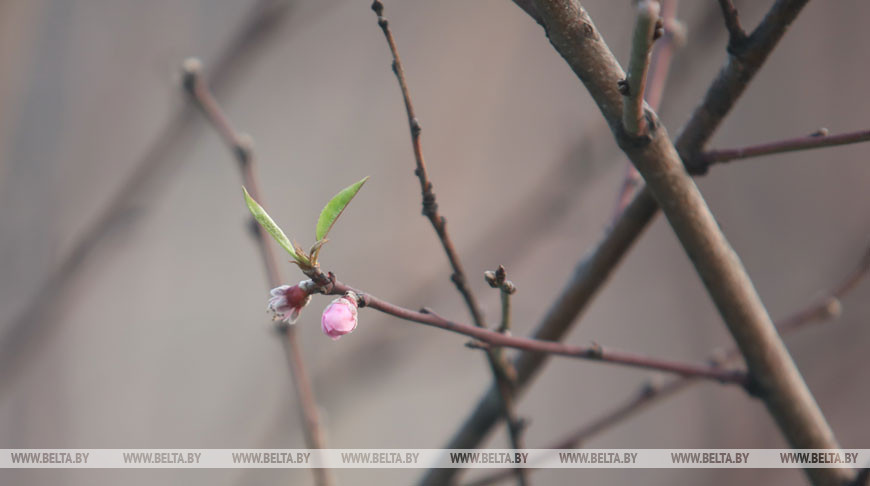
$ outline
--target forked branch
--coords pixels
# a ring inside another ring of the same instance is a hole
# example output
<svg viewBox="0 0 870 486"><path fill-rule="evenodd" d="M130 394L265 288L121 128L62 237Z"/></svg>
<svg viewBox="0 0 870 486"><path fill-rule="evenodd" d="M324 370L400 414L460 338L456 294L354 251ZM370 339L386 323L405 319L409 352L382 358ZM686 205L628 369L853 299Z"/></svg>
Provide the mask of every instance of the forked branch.
<svg viewBox="0 0 870 486"><path fill-rule="evenodd" d="M585 442L624 422L628 419L647 409L652 405L702 382L692 378L678 378L665 381L651 378L630 398L580 427L546 448L565 449L582 447ZM791 334L812 324L821 323L839 317L841 310L840 301L856 287L870 272L870 247L868 247L857 266L823 297L814 301L807 306L776 322L777 331L783 335ZM733 346L725 350L712 353L708 361L724 364L734 363L740 356L739 350ZM500 482L508 476L508 472L501 471L468 483L465 486L481 486Z"/></svg>

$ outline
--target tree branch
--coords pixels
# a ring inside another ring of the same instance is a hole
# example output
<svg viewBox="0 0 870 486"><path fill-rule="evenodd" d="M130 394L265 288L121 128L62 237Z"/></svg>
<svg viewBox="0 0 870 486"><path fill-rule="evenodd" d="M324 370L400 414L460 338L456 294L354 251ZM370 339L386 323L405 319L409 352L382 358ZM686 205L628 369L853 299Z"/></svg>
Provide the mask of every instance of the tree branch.
<svg viewBox="0 0 870 486"><path fill-rule="evenodd" d="M486 328L486 322L473 293L468 285L468 281L458 255L446 229L446 219L439 214L432 183L429 179L423 155L420 137L422 129L416 116L405 76L404 70L388 20L383 15L384 5L378 0L373 0L372 9L377 16L378 24L382 30L393 58L392 68L400 87L406 111L416 165L415 173L420 181L422 197L422 212L429 220L437 234L453 271L451 279L464 299L475 325L481 328ZM508 428L512 438L515 434L515 429L519 421L516 414L514 401L513 384L509 377L516 375L502 353L487 350L486 355L501 402L503 413L508 422ZM526 484L526 475L524 471L519 470L518 477L521 486Z"/></svg>
<svg viewBox="0 0 870 486"><path fill-rule="evenodd" d="M653 44L656 38L657 27L661 22L659 18L660 7L656 1L648 0L642 0L638 4L628 71L626 79L619 82L620 90L624 97L623 103L622 122L625 129L631 136L641 136L646 134L648 129L644 114L644 93L650 61L650 55Z"/></svg>
<svg viewBox="0 0 870 486"><path fill-rule="evenodd" d="M702 153L690 164L691 170L703 173L707 171L712 164L768 155L844 145L870 141L870 130L859 131L833 135L828 135L824 129L819 132L806 136L739 148L712 150Z"/></svg>
<svg viewBox="0 0 870 486"><path fill-rule="evenodd" d="M742 264L722 233L699 191L686 171L675 147L653 113L649 114L651 127L649 139L641 140L628 134L620 124L619 95L613 91L615 83L624 77L622 69L596 30L584 8L575 0L537 0L536 5L546 27L551 42L584 84L610 125L619 145L642 175L696 269L747 362L756 390L793 448L838 448L836 439L776 331ZM806 469L815 484L839 484L852 474L848 471Z"/></svg>
<svg viewBox="0 0 870 486"><path fill-rule="evenodd" d="M741 25L736 7L734 5L732 0L719 0L726 27L728 31L729 35L728 52L737 52L746 40L747 36Z"/></svg>
<svg viewBox="0 0 870 486"><path fill-rule="evenodd" d="M209 89L203 76L200 62L195 59L188 59L183 66L183 86L191 101L205 116L234 155L242 172L243 184L257 201L263 201L258 178L254 164L251 138L237 132L234 128ZM301 408L302 421L307 447L313 449L324 449L325 442L319 420L316 401L299 345L295 326L282 322L277 329L283 337L283 346ZM271 238L266 234L264 229L252 219L250 227L258 244L266 272L269 287L277 287L283 283ZM332 484L328 469L320 468L311 468L316 484L324 486Z"/></svg>
<svg viewBox="0 0 870 486"><path fill-rule="evenodd" d="M322 293L329 295L343 295L349 291L356 293L360 300L360 307L369 307L407 321L415 322L471 337L477 340L474 347L490 350L497 347L504 347L524 350L532 353L555 355L579 359L604 362L677 374L681 376L690 376L708 379L727 384L747 385L746 375L743 371L725 369L714 366L700 365L665 359L655 358L630 352L606 348L596 344L588 346L577 346L551 341L512 336L494 331L449 320L427 309L413 311L388 302L329 277L322 275L314 277Z"/></svg>
<svg viewBox="0 0 870 486"><path fill-rule="evenodd" d="M729 53L728 60L710 86L703 100L693 113L675 142L676 147L683 161L688 162L694 160L754 77L785 32L809 0L777 0L760 23L739 49Z"/></svg>
<svg viewBox="0 0 870 486"><path fill-rule="evenodd" d="M648 77L645 89L645 99L653 111L658 110L662 97L672 57L676 48L684 39L685 33L677 32L680 28L676 18L677 0L662 0L660 4L661 8L660 18L662 23L663 35L653 47L649 70L652 74ZM617 197L617 201L613 217L614 221L622 212L631 200L637 189L643 183L642 178L633 165L627 161L625 175ZM646 121L644 117L644 128Z"/></svg>
<svg viewBox="0 0 870 486"><path fill-rule="evenodd" d="M655 379L651 379L636 392L632 397L572 432L548 447L554 449L567 449L579 447L585 442L645 410L651 405L701 382L692 378L676 378L663 383ZM870 273L870 247L868 247L858 265L822 298L784 318L777 321L776 328L782 335L791 334L811 324L818 323L837 318L841 311L839 301L849 293ZM725 364L735 362L740 356L739 350L733 346L725 351L711 354L709 361ZM480 486L497 483L509 476L509 471L500 471L467 484L465 486Z"/></svg>
<svg viewBox="0 0 870 486"><path fill-rule="evenodd" d="M393 59L392 67L400 86L406 110L416 164L415 172L420 182L423 204L423 215L429 219L441 242L453 271L451 279L465 300L473 321L480 327L486 327L485 321L473 294L468 286L467 278L460 261L458 255L446 229L446 219L439 214L432 183L429 179L422 151L420 137L422 129L416 117L405 76L404 71L388 21L383 15L383 5L380 1L374 0L372 7L378 17L378 24L382 29L389 46Z"/></svg>
<svg viewBox="0 0 870 486"><path fill-rule="evenodd" d="M516 288L512 282L506 279L506 269L500 265L496 271L488 271L484 273L485 280L493 288L499 289L501 304L501 323L497 332L504 334L509 334L511 325L511 295L516 292ZM526 449L523 434L526 423L514 413L507 417L509 434L512 447L516 450ZM495 348L495 357L500 363L504 363L504 370L510 372L512 376L503 376L512 386L516 381L516 371L505 358L503 348ZM528 473L525 468L518 467L513 470L520 484L528 483Z"/></svg>

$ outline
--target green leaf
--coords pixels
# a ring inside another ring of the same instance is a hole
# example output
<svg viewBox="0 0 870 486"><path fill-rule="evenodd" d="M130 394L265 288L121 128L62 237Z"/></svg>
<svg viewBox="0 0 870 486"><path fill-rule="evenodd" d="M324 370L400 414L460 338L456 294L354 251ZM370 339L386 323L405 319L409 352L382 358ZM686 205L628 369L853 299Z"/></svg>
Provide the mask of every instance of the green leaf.
<svg viewBox="0 0 870 486"><path fill-rule="evenodd" d="M295 260L299 261L299 257L293 247L289 239L268 214L249 194L246 188L243 187L244 194L247 206L255 219L277 242L280 246L284 248Z"/></svg>
<svg viewBox="0 0 870 486"><path fill-rule="evenodd" d="M321 240L325 238L335 223L335 222L369 177L368 176L342 190L330 200L321 212L316 227L316 240Z"/></svg>

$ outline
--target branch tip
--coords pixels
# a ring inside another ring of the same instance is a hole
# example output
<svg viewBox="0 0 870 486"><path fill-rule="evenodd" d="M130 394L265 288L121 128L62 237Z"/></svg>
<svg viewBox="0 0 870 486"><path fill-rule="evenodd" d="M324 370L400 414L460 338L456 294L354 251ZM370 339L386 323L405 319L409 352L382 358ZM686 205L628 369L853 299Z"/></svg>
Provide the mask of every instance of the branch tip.
<svg viewBox="0 0 870 486"><path fill-rule="evenodd" d="M187 92L193 97L195 90L203 71L203 64L197 57L191 57L184 60L181 67L182 73L182 85Z"/></svg>
<svg viewBox="0 0 870 486"><path fill-rule="evenodd" d="M382 2L378 0L374 0L371 6L372 10L376 13L377 16L382 16L383 12L384 6Z"/></svg>
<svg viewBox="0 0 870 486"><path fill-rule="evenodd" d="M617 81L617 88L621 95L625 96L629 96L631 92L629 84L627 80L626 79L622 79L622 80Z"/></svg>

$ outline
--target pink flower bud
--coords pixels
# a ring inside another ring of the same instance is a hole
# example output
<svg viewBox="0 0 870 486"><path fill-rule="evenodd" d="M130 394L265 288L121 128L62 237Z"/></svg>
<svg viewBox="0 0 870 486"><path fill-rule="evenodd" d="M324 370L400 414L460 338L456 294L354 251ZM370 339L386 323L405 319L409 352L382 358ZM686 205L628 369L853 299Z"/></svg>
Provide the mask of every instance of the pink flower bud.
<svg viewBox="0 0 870 486"><path fill-rule="evenodd" d="M342 336L351 332L357 327L358 303L358 298L353 292L349 292L343 296L332 301L323 313L321 321L323 332L334 340L338 339Z"/></svg>
<svg viewBox="0 0 870 486"><path fill-rule="evenodd" d="M314 283L310 280L305 280L294 286L284 285L275 288L271 290L271 297L268 303L268 308L273 314L273 320L280 320L291 324L295 323L303 307L307 305L311 299L311 293L314 287Z"/></svg>

